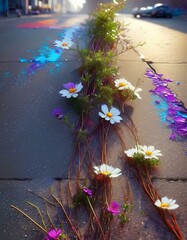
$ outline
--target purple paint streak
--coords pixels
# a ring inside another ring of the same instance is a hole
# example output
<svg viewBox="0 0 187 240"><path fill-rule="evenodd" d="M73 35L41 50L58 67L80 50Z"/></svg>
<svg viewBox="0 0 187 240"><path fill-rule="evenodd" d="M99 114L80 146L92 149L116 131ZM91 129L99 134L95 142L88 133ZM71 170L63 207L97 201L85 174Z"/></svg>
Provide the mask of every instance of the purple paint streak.
<svg viewBox="0 0 187 240"><path fill-rule="evenodd" d="M167 112L162 114L166 114L166 118L165 118L171 130L170 140L184 139L187 138L187 109L185 108L183 103L177 99L176 94L173 93L168 87L168 83L173 81L169 79L164 79L162 74L157 74L152 71L148 69L147 68L145 76L153 81L154 86L155 84L155 88L154 90L150 90L151 93L160 97L167 104L167 108L164 108L168 111ZM157 104L158 106L158 102L156 102Z"/></svg>

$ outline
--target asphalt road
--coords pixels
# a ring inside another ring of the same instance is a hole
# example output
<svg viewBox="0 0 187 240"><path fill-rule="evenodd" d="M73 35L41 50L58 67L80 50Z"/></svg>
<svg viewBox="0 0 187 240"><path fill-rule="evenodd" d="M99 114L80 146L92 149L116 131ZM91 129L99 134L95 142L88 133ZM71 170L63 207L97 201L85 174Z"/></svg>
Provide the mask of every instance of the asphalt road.
<svg viewBox="0 0 187 240"><path fill-rule="evenodd" d="M36 239L42 239L37 231L32 232L32 225L27 225L27 222L22 220L22 216L18 217L9 207L12 203L18 206L22 207L23 202L28 200L28 194L25 189L31 188L38 192L46 191L53 183L48 179L66 178L69 157L73 144L70 132L64 125L51 114L54 108L59 107L68 112L73 119L75 116L58 94L65 82L77 80L79 76L76 70L80 65L80 59L75 53L70 51L54 56L52 50L54 41L60 38L72 28L84 21L86 15L58 16L44 15L28 17L0 19L0 102L1 106L0 113L0 147L1 151L0 188L2 206L0 210L0 239L11 240ZM136 49L140 55L144 55L145 59L150 61L158 73L163 73L165 77L174 80L170 87L187 106L186 92L187 88L186 76L187 72L187 50L187 31L186 18L160 19L152 19L138 20L129 15L120 16L126 23L130 23L128 35L136 45L139 41L147 43L143 46ZM142 239L150 240L155 238L150 237L151 232L144 220L141 212L139 216L135 214L137 230L134 239L130 238L135 226L127 227L127 240ZM137 63L136 56L127 53L122 60L128 64L137 66L136 70L130 67L129 71L134 71L138 76L144 67L144 63ZM185 186L185 165L179 168L180 176L175 172L167 171L168 176L182 178ZM166 172L167 164L161 174L161 179ZM148 86L144 83L145 90L149 91L150 83ZM174 239L167 234L167 240ZM182 152L182 161L186 158ZM36 59L44 59L38 63ZM143 228L148 233L143 233ZM136 211L140 210L136 205ZM122 234L119 238L124 239Z"/></svg>

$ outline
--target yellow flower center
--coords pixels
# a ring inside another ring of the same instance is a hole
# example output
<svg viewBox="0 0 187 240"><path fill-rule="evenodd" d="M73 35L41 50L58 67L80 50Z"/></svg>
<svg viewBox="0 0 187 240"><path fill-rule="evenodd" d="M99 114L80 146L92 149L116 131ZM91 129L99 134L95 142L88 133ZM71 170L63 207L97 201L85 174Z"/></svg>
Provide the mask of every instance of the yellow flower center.
<svg viewBox="0 0 187 240"><path fill-rule="evenodd" d="M120 84L119 82L119 87L125 87L127 84L123 82L121 82Z"/></svg>
<svg viewBox="0 0 187 240"><path fill-rule="evenodd" d="M70 88L69 91L70 93L74 93L76 90L76 88Z"/></svg>
<svg viewBox="0 0 187 240"><path fill-rule="evenodd" d="M160 207L168 207L170 205L167 203L161 203Z"/></svg>
<svg viewBox="0 0 187 240"><path fill-rule="evenodd" d="M145 152L147 156L148 155L151 156L152 154L152 152L151 151L147 151Z"/></svg>
<svg viewBox="0 0 187 240"><path fill-rule="evenodd" d="M111 118L113 115L112 113L108 112L106 114L107 117Z"/></svg>
<svg viewBox="0 0 187 240"><path fill-rule="evenodd" d="M63 42L62 45L63 47L67 47L69 45L65 42Z"/></svg>
<svg viewBox="0 0 187 240"><path fill-rule="evenodd" d="M106 171L102 171L101 174L105 176L109 175L109 171L107 169Z"/></svg>

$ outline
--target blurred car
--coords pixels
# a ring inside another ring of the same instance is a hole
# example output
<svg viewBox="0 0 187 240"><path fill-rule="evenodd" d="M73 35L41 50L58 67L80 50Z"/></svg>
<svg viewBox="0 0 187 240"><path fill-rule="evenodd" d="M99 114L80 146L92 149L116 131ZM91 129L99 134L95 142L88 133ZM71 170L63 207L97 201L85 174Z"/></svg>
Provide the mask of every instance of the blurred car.
<svg viewBox="0 0 187 240"><path fill-rule="evenodd" d="M138 18L147 17L163 17L170 18L172 17L172 13L170 7L167 5L160 3L159 3L152 6L143 7L139 8L136 8L132 10L133 12L134 17Z"/></svg>
<svg viewBox="0 0 187 240"><path fill-rule="evenodd" d="M33 10L29 11L29 14L32 15L39 15L40 13L40 11L38 10Z"/></svg>

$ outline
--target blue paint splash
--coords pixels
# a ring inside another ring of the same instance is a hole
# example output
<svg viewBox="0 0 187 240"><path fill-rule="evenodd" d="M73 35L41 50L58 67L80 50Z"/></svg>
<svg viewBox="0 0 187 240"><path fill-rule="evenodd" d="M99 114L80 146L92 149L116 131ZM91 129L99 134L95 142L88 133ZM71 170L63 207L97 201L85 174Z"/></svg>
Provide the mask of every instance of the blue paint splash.
<svg viewBox="0 0 187 240"><path fill-rule="evenodd" d="M26 73L29 75L35 74L38 70L43 68L48 63L56 63L54 64L53 68L55 67L59 67L63 64L58 63L57 65L56 62L58 62L59 61L63 51L61 49L61 51L53 49L46 45L44 45L38 50L39 54L31 59L20 58L19 62L20 61L22 63L31 63L27 69Z"/></svg>
<svg viewBox="0 0 187 240"><path fill-rule="evenodd" d="M25 72L28 76L35 74L37 71L45 67L47 63L54 63L54 65L51 65L50 74L52 74L55 72L55 68L59 68L62 66L62 62L60 62L60 59L64 51L62 48L58 48L54 46L54 48L49 47L48 43L46 43L37 51L38 53L39 54L35 56L30 59L22 58L19 59L20 63L31 63ZM75 41L75 37L72 36L77 35L77 32L81 33L80 32L79 27L72 27L74 28L69 28L67 29L63 32L59 34L58 35L59 40L63 40L66 42L68 42L68 45L71 46L73 45ZM33 51L29 50L28 50L29 53Z"/></svg>
<svg viewBox="0 0 187 240"><path fill-rule="evenodd" d="M161 122L165 123L167 120L168 105L166 101L158 96L157 95L153 95L152 98L153 103L154 103L159 115Z"/></svg>
<svg viewBox="0 0 187 240"><path fill-rule="evenodd" d="M162 74L157 74L152 71L148 69L147 68L145 76L152 80L154 85L155 85L155 89L150 91L151 92L152 92L155 105L159 113L162 122L166 122L169 127L170 127L171 131L170 139L173 140L180 140L187 139L187 110L182 102L177 99L176 94L173 93L168 87L168 83L173 81L169 79L164 79Z"/></svg>

